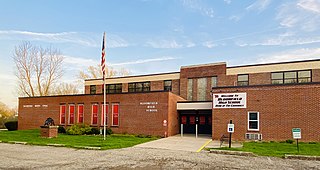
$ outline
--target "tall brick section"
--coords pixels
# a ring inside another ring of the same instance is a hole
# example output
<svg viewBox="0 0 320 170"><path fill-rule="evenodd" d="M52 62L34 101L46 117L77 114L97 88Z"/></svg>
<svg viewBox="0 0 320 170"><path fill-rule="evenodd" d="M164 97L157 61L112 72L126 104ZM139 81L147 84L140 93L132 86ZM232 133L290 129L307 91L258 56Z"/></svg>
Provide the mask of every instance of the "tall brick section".
<svg viewBox="0 0 320 170"><path fill-rule="evenodd" d="M170 136L179 133L178 120L178 114L176 108L177 101L183 101L184 99L170 92L147 92L143 93L133 93L111 94L107 94L107 103L109 104L107 117L107 125L116 133L142 134L149 135L166 136L164 135ZM77 123L78 117L78 104L84 104L84 123L90 125L92 120L92 104L98 104L98 125L91 125L97 127L101 126L101 116L103 100L103 95L87 95L82 95L53 96L43 97L35 97L19 98L19 114L18 118L19 126L18 124L19 130L26 129L38 129L49 116L54 119L57 126L60 122L60 105L66 105L66 124L61 126L72 126L68 123L69 117L69 105L75 105L75 123ZM119 126L112 126L112 103L119 103ZM167 122L167 126L162 125L165 119ZM150 108L155 109L154 111L149 111Z"/></svg>
<svg viewBox="0 0 320 170"><path fill-rule="evenodd" d="M247 109L213 109L212 116L213 123L212 134L212 139L219 139L222 134L227 134L227 125L230 119L235 125L235 131L233 135L233 140L244 141L246 133L261 133L264 141L275 141L292 139L292 128L301 128L302 138L303 141L320 141L320 133L319 129L320 125L320 83L310 83L306 84L282 85L262 85L242 87L223 87L213 88L213 93L228 93L247 92ZM248 131L248 111L254 111L259 112L259 131Z"/></svg>

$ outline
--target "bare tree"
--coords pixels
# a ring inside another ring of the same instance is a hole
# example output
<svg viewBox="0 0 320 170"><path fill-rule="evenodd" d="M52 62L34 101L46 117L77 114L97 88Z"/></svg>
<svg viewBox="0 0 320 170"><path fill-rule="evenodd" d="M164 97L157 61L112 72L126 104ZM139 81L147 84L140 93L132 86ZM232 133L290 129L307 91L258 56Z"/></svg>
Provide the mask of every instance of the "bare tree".
<svg viewBox="0 0 320 170"><path fill-rule="evenodd" d="M33 45L29 42L23 42L23 43L15 47L13 57L15 63L16 69L15 73L18 80L18 91L20 95L27 96L45 96L50 95L53 86L56 82L62 75L62 69L63 57L59 50L51 47L47 48L41 48L43 47Z"/></svg>
<svg viewBox="0 0 320 170"><path fill-rule="evenodd" d="M79 91L78 87L76 83L61 83L55 87L52 93L55 95L65 95L78 94L79 92Z"/></svg>
<svg viewBox="0 0 320 170"><path fill-rule="evenodd" d="M78 77L80 80L91 79L97 79L102 78L102 73L100 65L96 65L98 66L89 66L86 71L80 71L78 75ZM124 68L119 69L121 70L116 70L113 68L109 66L105 68L106 70L106 75L107 79L108 77L125 76L130 74L130 71Z"/></svg>

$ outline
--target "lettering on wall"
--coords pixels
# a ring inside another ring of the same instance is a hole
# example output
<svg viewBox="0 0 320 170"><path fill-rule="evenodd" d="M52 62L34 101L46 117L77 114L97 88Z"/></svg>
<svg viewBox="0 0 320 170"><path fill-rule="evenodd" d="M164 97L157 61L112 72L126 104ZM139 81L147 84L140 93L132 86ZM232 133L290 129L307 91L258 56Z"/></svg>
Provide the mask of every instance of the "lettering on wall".
<svg viewBox="0 0 320 170"><path fill-rule="evenodd" d="M246 93L216 93L218 94L213 94L213 108L246 108Z"/></svg>
<svg viewBox="0 0 320 170"><path fill-rule="evenodd" d="M158 104L158 102L140 102L140 105L145 105L146 107L146 112L157 112L156 104L157 106Z"/></svg>
<svg viewBox="0 0 320 170"><path fill-rule="evenodd" d="M23 108L32 108L33 107L38 108L42 107L47 108L48 106L49 105L44 105L36 104L34 105L23 105Z"/></svg>

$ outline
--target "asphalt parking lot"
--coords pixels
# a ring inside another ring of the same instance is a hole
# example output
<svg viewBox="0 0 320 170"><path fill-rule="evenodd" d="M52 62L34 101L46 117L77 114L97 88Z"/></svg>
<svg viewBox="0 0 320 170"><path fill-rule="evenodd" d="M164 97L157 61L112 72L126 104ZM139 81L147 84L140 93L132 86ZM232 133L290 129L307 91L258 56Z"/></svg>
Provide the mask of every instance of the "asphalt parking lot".
<svg viewBox="0 0 320 170"><path fill-rule="evenodd" d="M287 169L320 169L320 161L285 160L287 159L267 157L251 157L237 156L213 154L205 151L197 152L174 150L137 147L101 151L97 150L90 150L74 149L61 147L39 146L12 144L0 143L0 169Z"/></svg>

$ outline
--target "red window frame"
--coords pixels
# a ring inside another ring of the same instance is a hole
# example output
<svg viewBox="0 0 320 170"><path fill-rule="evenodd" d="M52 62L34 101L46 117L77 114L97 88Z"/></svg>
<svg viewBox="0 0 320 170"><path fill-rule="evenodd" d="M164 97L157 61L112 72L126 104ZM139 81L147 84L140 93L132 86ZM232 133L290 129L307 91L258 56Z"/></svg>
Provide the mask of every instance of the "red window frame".
<svg viewBox="0 0 320 170"><path fill-rule="evenodd" d="M104 106L102 103L101 108L101 123L102 127L104 124L104 113L103 115L104 111L104 107L102 106ZM108 104L105 104L106 110L106 126L108 123Z"/></svg>
<svg viewBox="0 0 320 170"><path fill-rule="evenodd" d="M65 120L66 110L66 105L60 105L60 124L65 124Z"/></svg>
<svg viewBox="0 0 320 170"><path fill-rule="evenodd" d="M69 117L68 115L69 119L68 123L70 124L74 124L75 123L74 119L75 121L75 105L74 104L70 104L69 107Z"/></svg>
<svg viewBox="0 0 320 170"><path fill-rule="evenodd" d="M98 104L92 104L92 108L91 123L93 125L97 125L98 123Z"/></svg>
<svg viewBox="0 0 320 170"><path fill-rule="evenodd" d="M78 119L78 123L84 123L84 104L79 104L78 107L78 117L77 115Z"/></svg>
<svg viewBox="0 0 320 170"><path fill-rule="evenodd" d="M189 124L195 124L195 116L189 116Z"/></svg>
<svg viewBox="0 0 320 170"><path fill-rule="evenodd" d="M112 106L112 126L119 126L119 103L113 103Z"/></svg>
<svg viewBox="0 0 320 170"><path fill-rule="evenodd" d="M181 124L186 124L187 122L187 117L185 116L181 116Z"/></svg>
<svg viewBox="0 0 320 170"><path fill-rule="evenodd" d="M200 116L200 124L203 125L205 124L206 120L205 116Z"/></svg>

